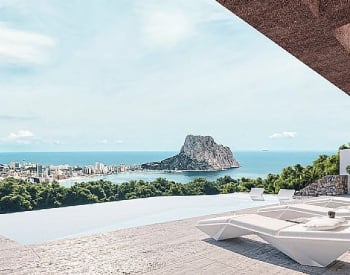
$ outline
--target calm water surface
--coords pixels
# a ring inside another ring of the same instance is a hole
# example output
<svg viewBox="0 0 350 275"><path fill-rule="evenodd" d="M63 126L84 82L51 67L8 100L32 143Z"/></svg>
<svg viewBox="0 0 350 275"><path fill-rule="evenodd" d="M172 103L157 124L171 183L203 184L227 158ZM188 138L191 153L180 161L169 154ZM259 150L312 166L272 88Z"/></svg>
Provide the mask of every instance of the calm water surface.
<svg viewBox="0 0 350 275"><path fill-rule="evenodd" d="M24 212L0 215L0 234L21 243L25 244L38 243L51 240L92 234L126 228L182 219L187 218L236 210L273 204L278 202L277 197L273 195L265 195L265 201L252 201L247 193L235 193L235 194L192 196L155 197L151 198L112 202L59 208Z"/></svg>

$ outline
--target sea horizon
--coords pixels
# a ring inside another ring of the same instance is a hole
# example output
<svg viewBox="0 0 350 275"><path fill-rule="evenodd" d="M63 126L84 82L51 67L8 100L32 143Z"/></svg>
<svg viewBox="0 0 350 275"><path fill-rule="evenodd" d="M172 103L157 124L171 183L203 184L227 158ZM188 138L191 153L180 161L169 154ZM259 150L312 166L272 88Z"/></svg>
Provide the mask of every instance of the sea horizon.
<svg viewBox="0 0 350 275"><path fill-rule="evenodd" d="M92 152L178 152L181 150L64 150L60 151L48 150L37 150L33 151L4 151L0 152L0 154L5 153L73 153ZM242 149L236 150L234 151L230 148L233 153L236 152L264 151L283 152L335 152L338 150L330 149L295 149L291 150L287 149L263 149L265 148L259 149Z"/></svg>

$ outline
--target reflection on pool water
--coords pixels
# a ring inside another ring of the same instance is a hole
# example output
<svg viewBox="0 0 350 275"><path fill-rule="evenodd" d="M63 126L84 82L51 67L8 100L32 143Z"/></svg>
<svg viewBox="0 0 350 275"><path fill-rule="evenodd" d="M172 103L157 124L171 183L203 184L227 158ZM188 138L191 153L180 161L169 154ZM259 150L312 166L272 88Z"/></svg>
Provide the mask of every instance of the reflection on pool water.
<svg viewBox="0 0 350 275"><path fill-rule="evenodd" d="M24 212L0 215L0 235L4 236L23 244L38 243L51 240L92 234L126 228L182 219L187 218L236 210L273 204L278 202L277 197L273 195L265 195L265 201L252 201L247 193L235 193L230 194L191 196L156 197L150 198L120 201L86 205L59 208Z"/></svg>

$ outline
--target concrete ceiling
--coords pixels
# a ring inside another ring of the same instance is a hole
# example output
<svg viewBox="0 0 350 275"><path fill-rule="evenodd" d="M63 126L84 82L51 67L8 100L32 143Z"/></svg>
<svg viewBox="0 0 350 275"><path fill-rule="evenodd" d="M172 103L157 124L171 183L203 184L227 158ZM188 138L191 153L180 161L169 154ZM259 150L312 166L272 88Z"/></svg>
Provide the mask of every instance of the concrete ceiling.
<svg viewBox="0 0 350 275"><path fill-rule="evenodd" d="M350 95L350 0L216 0L221 4L296 57L349 95Z"/></svg>

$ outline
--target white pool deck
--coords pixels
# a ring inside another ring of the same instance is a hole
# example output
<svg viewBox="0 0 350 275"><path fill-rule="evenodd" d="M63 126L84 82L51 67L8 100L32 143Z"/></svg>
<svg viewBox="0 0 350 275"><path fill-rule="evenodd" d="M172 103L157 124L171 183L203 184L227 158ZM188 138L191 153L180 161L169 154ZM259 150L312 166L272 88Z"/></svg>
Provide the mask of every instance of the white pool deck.
<svg viewBox="0 0 350 275"><path fill-rule="evenodd" d="M218 214L138 227L74 238L51 241L39 244L22 245L0 236L0 274L173 274L312 274L350 274L350 252L345 254L331 265L325 268L301 266L256 236L251 235L240 238L217 242L209 238L195 227L196 223L203 218L232 214L233 212ZM246 213L255 212L257 209L245 209L237 212Z"/></svg>

